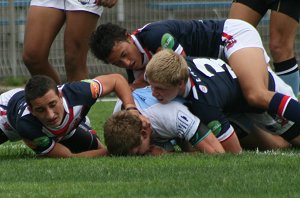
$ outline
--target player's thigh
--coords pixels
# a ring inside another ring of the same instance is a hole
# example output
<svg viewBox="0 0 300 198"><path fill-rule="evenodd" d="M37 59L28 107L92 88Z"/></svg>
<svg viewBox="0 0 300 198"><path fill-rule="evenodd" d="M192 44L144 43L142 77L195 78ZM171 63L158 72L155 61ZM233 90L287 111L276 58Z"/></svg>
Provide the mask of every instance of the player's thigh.
<svg viewBox="0 0 300 198"><path fill-rule="evenodd" d="M249 47L238 50L231 55L229 59L229 63L233 70L236 74L239 80L240 85L243 92L247 100L253 95L259 96L263 98L264 95L267 90L268 84L268 78L267 65L263 53L263 49L259 48L252 47ZM265 101L260 101L263 102Z"/></svg>
<svg viewBox="0 0 300 198"><path fill-rule="evenodd" d="M245 21L251 24L256 27L261 19L262 17L262 15L258 12L252 9L246 5L245 5L242 3L237 2L233 2L231 6L229 14L229 18L236 19L240 19Z"/></svg>
<svg viewBox="0 0 300 198"><path fill-rule="evenodd" d="M82 53L79 51L86 51L88 48L89 36L90 38L91 33L95 30L99 16L93 13L85 11L67 11L67 15L66 26L64 36L64 42L65 50L68 51L69 50L74 51L71 53Z"/></svg>
<svg viewBox="0 0 300 198"><path fill-rule="evenodd" d="M38 54L45 51L48 51L53 41L64 23L65 17L64 13L62 10L51 8L36 6L30 6L27 17L27 21L26 25L25 36L24 51L30 51L34 53Z"/></svg>

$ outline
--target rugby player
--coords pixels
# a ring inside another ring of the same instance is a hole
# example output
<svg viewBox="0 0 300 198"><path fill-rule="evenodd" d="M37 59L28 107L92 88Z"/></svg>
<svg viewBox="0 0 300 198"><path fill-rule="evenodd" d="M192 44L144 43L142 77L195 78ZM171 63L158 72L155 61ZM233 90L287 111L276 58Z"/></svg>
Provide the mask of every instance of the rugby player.
<svg viewBox="0 0 300 198"><path fill-rule="evenodd" d="M94 157L106 155L107 151L103 144L100 141L95 132L86 122L86 116L92 106L98 98L106 95L114 91L121 99L124 103L126 108L129 112L138 116L143 121L144 125L149 124L148 120L139 114L136 108L131 94L131 90L125 78L119 74L110 74L97 77L93 79L64 84L58 87L54 80L46 76L40 75L33 76L27 83L25 89L13 89L0 95L0 108L1 112L0 121L0 141L2 143L8 140L14 141L22 139L36 154L51 157Z"/></svg>
<svg viewBox="0 0 300 198"><path fill-rule="evenodd" d="M228 142L228 138L231 138L235 136L234 130L225 114L242 112L253 113L264 113L265 109L255 108L248 104L243 95L240 85L240 80L229 66L223 61L219 59L196 58L190 57L185 59L171 50L163 50L154 55L147 65L145 72L145 77L151 86L152 90L153 96L157 98L160 103L166 104L178 96L185 98L192 113L196 116L213 131L217 138L222 138L223 142ZM299 137L300 129L300 105L293 93L291 87L286 84L271 70L269 70L269 90L278 93L286 95L284 99L293 106L284 105L287 103L280 103L280 109L275 113L269 110L268 115L275 119L280 126L289 130L280 130L279 135L292 144L298 146L300 145Z"/></svg>
<svg viewBox="0 0 300 198"><path fill-rule="evenodd" d="M97 30L93 33L90 42L91 49L93 53L97 58L109 63L135 71L134 74L138 82L142 80L145 67L153 55L163 48L171 48L175 52L179 54L188 56L221 58L229 63L239 80L239 85L246 100L249 105L269 111L273 114L282 115L281 106L287 106L291 109L298 105L296 101L290 100L286 100L286 96L268 89L268 80L269 58L264 48L258 32L253 26L241 20L233 19L225 20L167 20L150 23L130 34L125 29L110 23L98 26ZM300 117L295 109L291 116L295 118Z"/></svg>

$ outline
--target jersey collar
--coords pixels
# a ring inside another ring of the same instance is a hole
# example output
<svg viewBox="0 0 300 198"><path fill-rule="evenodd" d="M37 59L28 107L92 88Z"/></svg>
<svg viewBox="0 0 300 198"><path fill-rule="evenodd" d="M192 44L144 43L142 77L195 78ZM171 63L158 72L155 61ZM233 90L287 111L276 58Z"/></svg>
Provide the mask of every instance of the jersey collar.
<svg viewBox="0 0 300 198"><path fill-rule="evenodd" d="M185 87L185 91L183 96L185 99L188 95L191 89L192 85L192 82L189 77Z"/></svg>
<svg viewBox="0 0 300 198"><path fill-rule="evenodd" d="M143 54L143 63L142 63L144 67L147 64L152 57L152 53L148 50L143 48L139 41L138 40L135 35L132 34L130 35L134 43L137 47L139 51Z"/></svg>

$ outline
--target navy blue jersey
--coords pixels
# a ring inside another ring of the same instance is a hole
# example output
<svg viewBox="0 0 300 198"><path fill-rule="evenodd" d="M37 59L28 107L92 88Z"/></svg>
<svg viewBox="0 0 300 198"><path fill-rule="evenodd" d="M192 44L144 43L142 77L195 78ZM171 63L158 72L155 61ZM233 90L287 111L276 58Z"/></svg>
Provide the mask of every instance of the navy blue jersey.
<svg viewBox="0 0 300 198"><path fill-rule="evenodd" d="M219 47L222 43L221 39L223 31L225 20L185 20L165 20L147 24L144 27L137 30L133 33L141 46L149 51L154 55L161 46L161 42L162 36L166 33L173 35L174 41L173 51L177 52L178 45L181 45L185 53L189 56L198 56L213 57L217 58L219 54Z"/></svg>
<svg viewBox="0 0 300 198"><path fill-rule="evenodd" d="M43 125L36 117L31 114L26 103L24 91L21 91L13 95L8 103L7 110L8 108L7 114L8 120L10 124L20 135L25 140L29 140L33 145L29 145L35 152L43 154L49 152L53 147L55 143L70 137L81 122L85 121L85 117L102 92L102 85L97 81L89 80L86 81L70 83L62 85L59 89L62 93L63 97L63 104L65 112L65 116L60 126L55 128L51 128Z"/></svg>
<svg viewBox="0 0 300 198"><path fill-rule="evenodd" d="M250 107L246 102L236 76L231 69L226 63L219 59L195 58L186 58L189 67L190 77L186 87L191 90L186 97L190 104L189 104L191 112L200 118L200 120L210 127L218 137L229 130L233 130L225 115L226 113L233 112L245 112L256 111L257 109Z"/></svg>

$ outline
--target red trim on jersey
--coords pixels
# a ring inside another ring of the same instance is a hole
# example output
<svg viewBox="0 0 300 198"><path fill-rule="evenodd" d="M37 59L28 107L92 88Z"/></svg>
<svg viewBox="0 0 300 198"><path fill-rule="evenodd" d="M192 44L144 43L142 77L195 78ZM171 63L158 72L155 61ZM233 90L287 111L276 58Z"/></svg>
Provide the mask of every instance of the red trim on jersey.
<svg viewBox="0 0 300 198"><path fill-rule="evenodd" d="M222 143L226 141L233 136L234 133L235 135L235 131L234 131L229 135L231 136L229 136L225 139L219 142Z"/></svg>
<svg viewBox="0 0 300 198"><path fill-rule="evenodd" d="M69 118L67 123L62 129L56 130L52 130L48 128L47 129L53 134L58 136L65 135L66 132L68 132L68 127L69 129L70 124L74 119L74 117L73 108L69 108Z"/></svg>
<svg viewBox="0 0 300 198"><path fill-rule="evenodd" d="M143 47L143 50L144 50L148 58L149 61L152 57L152 53L146 48L144 48L140 43L139 43L141 47ZM134 31L134 33L133 31L131 35L135 35L134 36L137 37L135 36L137 33L142 32L138 30L138 29ZM132 38L130 35L130 37L131 41L135 44L138 49L139 49L135 42ZM136 38L137 42L139 42L137 38Z"/></svg>
<svg viewBox="0 0 300 198"><path fill-rule="evenodd" d="M7 112L5 111L0 111L0 116L8 115L7 114Z"/></svg>
<svg viewBox="0 0 300 198"><path fill-rule="evenodd" d="M285 116L283 116L286 105L289 101L291 97L287 96L283 96L283 97L278 108L277 113L279 116L283 117Z"/></svg>

